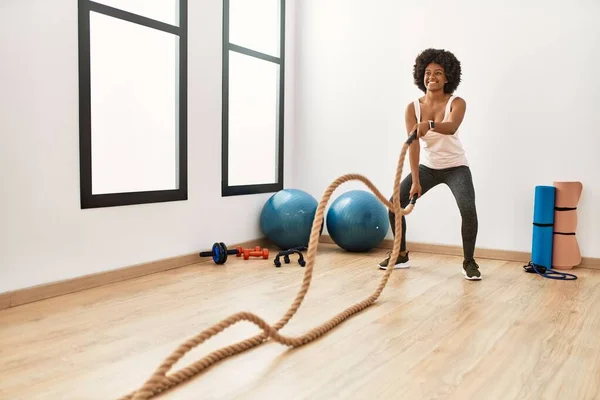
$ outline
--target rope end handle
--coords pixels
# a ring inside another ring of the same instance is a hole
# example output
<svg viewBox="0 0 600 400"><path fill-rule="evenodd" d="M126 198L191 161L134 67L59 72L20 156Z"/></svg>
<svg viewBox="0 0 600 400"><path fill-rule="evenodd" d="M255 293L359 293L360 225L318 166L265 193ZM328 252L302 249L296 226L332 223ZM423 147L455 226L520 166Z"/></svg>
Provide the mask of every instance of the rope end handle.
<svg viewBox="0 0 600 400"><path fill-rule="evenodd" d="M416 130L412 132L411 133L405 143L406 145L410 146L412 143L417 137L417 130ZM416 193L410 200L410 204L415 205L418 198L418 196Z"/></svg>
<svg viewBox="0 0 600 400"><path fill-rule="evenodd" d="M415 139L416 139L417 135L417 130L414 130L409 136L405 143L410 146Z"/></svg>

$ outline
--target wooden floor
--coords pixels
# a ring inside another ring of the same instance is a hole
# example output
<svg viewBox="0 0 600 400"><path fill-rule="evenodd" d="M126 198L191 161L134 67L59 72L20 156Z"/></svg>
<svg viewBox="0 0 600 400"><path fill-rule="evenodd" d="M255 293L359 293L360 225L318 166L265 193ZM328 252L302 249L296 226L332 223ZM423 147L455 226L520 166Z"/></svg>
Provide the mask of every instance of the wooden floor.
<svg viewBox="0 0 600 400"><path fill-rule="evenodd" d="M479 260L485 279L479 282L466 281L460 273L460 258L411 253L413 268L395 271L378 302L345 322L315 342L293 351L276 343L268 343L216 365L184 385L159 397L167 399L496 399L600 399L600 271L576 269L579 279L574 282L555 281L524 273L520 263ZM285 313L296 293L304 270L294 262L275 269L271 260L245 260L232 257L226 265L201 264L0 311L0 399L115 399L138 388L161 362L183 341L235 312L248 309L273 323ZM348 306L365 298L374 290L383 272L375 267L386 251L380 250L367 254L347 254L331 245L320 244L313 283L303 305L281 333L295 336L325 321ZM213 350L258 333L256 326L242 323L225 331L190 352L175 368L181 368Z"/></svg>

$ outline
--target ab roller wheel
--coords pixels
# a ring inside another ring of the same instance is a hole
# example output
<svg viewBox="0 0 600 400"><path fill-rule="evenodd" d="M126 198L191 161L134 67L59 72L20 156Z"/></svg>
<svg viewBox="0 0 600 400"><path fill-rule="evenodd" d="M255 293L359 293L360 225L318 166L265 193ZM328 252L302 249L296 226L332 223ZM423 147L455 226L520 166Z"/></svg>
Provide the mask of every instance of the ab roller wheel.
<svg viewBox="0 0 600 400"><path fill-rule="evenodd" d="M218 243L214 243L211 251L201 252L200 255L202 257L212 257L213 261L217 264L224 264L227 260L228 255L232 255L236 254L237 256L239 249L233 250L228 250L226 246L222 241Z"/></svg>

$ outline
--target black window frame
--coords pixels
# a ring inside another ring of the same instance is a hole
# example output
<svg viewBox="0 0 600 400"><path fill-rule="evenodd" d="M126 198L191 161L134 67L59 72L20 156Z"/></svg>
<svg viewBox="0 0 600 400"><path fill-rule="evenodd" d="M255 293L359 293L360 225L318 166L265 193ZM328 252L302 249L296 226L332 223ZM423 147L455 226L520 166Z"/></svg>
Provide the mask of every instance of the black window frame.
<svg viewBox="0 0 600 400"><path fill-rule="evenodd" d="M179 0L179 27L90 0L78 0L79 71L79 118L80 186L80 201L82 209L121 206L188 200L188 191L187 96L187 80L188 16L187 0ZM179 97L178 172L179 176L178 189L168 190L145 191L102 194L93 194L92 187L91 113L90 68L90 12L95 12L179 36Z"/></svg>
<svg viewBox="0 0 600 400"><path fill-rule="evenodd" d="M285 42L286 36L285 32L286 0L280 0L280 29L279 33L280 47L279 58L234 44L229 42L229 0L223 0L223 13L222 80L222 185L222 197L276 192L283 189L284 183L284 135L285 57ZM229 131L228 126L229 112L229 51L233 51L263 60L279 64L279 93L277 114L278 120L278 135L277 183L239 185L233 186L229 184L229 154L228 150L229 144Z"/></svg>

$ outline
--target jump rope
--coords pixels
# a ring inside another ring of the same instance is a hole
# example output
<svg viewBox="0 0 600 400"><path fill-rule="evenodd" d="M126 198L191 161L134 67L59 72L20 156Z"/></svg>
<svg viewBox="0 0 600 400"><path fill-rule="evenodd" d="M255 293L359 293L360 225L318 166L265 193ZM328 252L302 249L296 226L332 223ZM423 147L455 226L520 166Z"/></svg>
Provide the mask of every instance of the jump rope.
<svg viewBox="0 0 600 400"><path fill-rule="evenodd" d="M559 280L576 280L577 276L573 274L561 272L536 264L530 261L527 265L523 266L524 271L528 273L536 273L541 276L545 278Z"/></svg>

